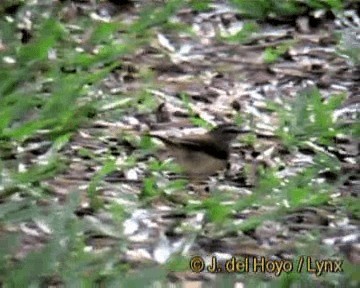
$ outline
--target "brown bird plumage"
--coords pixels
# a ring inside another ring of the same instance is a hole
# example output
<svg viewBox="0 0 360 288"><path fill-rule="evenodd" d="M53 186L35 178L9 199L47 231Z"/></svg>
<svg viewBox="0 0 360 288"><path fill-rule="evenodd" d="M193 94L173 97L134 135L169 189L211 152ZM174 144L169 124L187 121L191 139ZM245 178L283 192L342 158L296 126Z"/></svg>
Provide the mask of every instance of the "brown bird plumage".
<svg viewBox="0 0 360 288"><path fill-rule="evenodd" d="M239 133L244 132L238 126L231 124L223 124L214 128L210 131L204 134L197 134L189 135L179 138L174 137L172 138L152 134L151 136L159 139L168 147L170 153L176 160L183 170L184 173L191 177L204 177L212 175L218 171L226 168L230 152L230 145Z"/></svg>

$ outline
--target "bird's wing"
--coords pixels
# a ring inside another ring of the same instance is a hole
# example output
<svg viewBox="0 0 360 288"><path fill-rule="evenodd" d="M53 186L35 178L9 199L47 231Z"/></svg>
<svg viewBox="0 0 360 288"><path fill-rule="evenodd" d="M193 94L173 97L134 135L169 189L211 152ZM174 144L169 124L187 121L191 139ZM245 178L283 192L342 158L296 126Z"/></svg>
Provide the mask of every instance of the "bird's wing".
<svg viewBox="0 0 360 288"><path fill-rule="evenodd" d="M193 137L189 135L183 138L168 138L158 135L150 135L161 140L165 144L170 147L176 147L188 150L189 152L193 151L202 152L211 156L218 159L227 159L229 154L228 147L221 145L219 145L210 140L207 135L197 135Z"/></svg>

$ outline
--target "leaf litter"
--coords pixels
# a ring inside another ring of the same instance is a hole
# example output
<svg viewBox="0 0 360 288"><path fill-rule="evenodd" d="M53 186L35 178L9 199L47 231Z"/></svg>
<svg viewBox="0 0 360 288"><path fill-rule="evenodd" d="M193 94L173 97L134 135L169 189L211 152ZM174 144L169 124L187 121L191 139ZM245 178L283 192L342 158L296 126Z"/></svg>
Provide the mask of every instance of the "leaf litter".
<svg viewBox="0 0 360 288"><path fill-rule="evenodd" d="M359 197L358 161L359 141L345 135L331 150L318 145L315 141L304 142L306 146L293 153L283 146L275 134L280 119L268 108L267 101L272 100L285 106L300 92L316 85L326 100L330 95L345 92L347 96L345 104L334 112L336 119L354 123L359 105L359 68L337 54L333 31L338 28L336 22L321 15L317 27L312 27L307 16L298 19L297 26L286 23L276 26L267 23L241 44L231 42L227 38L237 33L245 25L233 9L222 1L218 1L209 11L193 13L192 9L183 8L170 20L175 23L185 23L192 28L192 34L156 29L156 40L122 61L121 67L113 71L103 82L103 97L105 101L96 120L79 130L61 150L63 156L69 163L68 170L42 183L52 192L49 202L62 202L70 191L79 191L82 197L77 216L85 218L92 233L87 243L90 250L103 249L125 238L129 246L122 257L128 262L139 264L148 262L165 263L173 254L194 255L217 255L227 259L229 255L277 257L284 260L294 256L298 242L314 230L320 231L321 242L343 252L351 262L359 264L359 219L340 210L336 210L336 206L323 204L319 207L305 207L276 218L260 222L259 226L247 230L231 229L231 225L240 224L249 217L265 215L274 209L266 206L266 198L273 196L268 191L262 203L251 205L240 212L230 211L233 218L224 231L218 231L216 222L208 221L209 214L201 209L202 197L185 187L176 201L169 196L158 195L144 207L142 201L143 179L154 176L158 188L168 185L166 178L173 175L162 171L148 173L149 162L155 159L153 153L145 153L141 148L141 135L151 129L167 135L181 135L193 132L191 117L204 119L212 124L233 121L241 115L243 126L251 129L256 138L255 143L235 143L228 174L220 176L211 189L210 194L220 190L225 195L219 198L219 205L234 204L244 195L254 195L258 179L249 181L251 167L255 164L264 167L284 167L276 173L282 181L299 173L314 163L315 152L319 150L342 163L338 170L349 176L333 193L333 197L349 193L354 197ZM103 201L105 208L116 204L124 206L128 217L121 227L117 227L109 210L93 211L87 191L91 180L108 157L115 159L118 167L97 183L96 192ZM38 220L29 225L22 224L19 228L26 236L17 258L21 258L47 239L49 232ZM30 142L16 151L7 152L10 156L18 152L19 168L27 162L38 163L52 149L46 141ZM285 53L279 56L279 60L269 64L264 63L264 49L280 45L285 40L293 41ZM137 111L129 104L141 88L148 94L141 100L152 102L142 111ZM177 280L212 279L212 275L194 275L190 273L171 273ZM104 12L108 7L100 7L99 18L104 16L110 21L118 12ZM197 209L187 211L183 209L183 202L193 204ZM142 81L151 72L153 83ZM116 112L118 107L128 107L124 114ZM322 180L338 176L323 174ZM130 11L135 15L141 7L137 6ZM188 99L188 105L184 105L184 94ZM74 4L91 10L90 6Z"/></svg>

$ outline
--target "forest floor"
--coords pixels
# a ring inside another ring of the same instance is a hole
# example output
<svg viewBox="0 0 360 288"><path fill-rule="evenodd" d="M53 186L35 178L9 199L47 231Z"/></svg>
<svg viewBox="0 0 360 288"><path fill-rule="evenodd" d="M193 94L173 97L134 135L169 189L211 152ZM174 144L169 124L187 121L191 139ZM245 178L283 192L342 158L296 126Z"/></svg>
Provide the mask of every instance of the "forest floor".
<svg viewBox="0 0 360 288"><path fill-rule="evenodd" d="M196 6L178 4L187 1L153 1L153 10L143 10L147 3L125 1L121 6L104 1L68 1L59 8L57 20L68 29L74 51L90 55L100 55L90 68L85 58L60 63L62 76L58 100L48 110L50 116L57 109L72 111L72 105L63 100L76 91L85 96L76 100L75 105L91 102L89 117L79 123L75 112L65 121L75 129L49 135L49 129L43 127L25 136L10 129L1 146L2 168L0 203L0 238L16 232L18 241L13 249L8 240L1 257L12 250L11 263L1 266L5 274L0 281L31 281L38 272L46 288L65 285L81 275L105 285L119 283L128 288L131 282L138 286L158 281L179 283L185 287L199 287L206 282L214 287L226 285L256 285L262 281L283 285L316 283L323 287L342 285L356 286L359 282L355 267L360 264L359 197L360 185L358 121L360 86L360 69L340 50L349 46L359 50L359 6L354 2L338 15L329 9L308 10L289 16L271 15L257 21L246 18L226 1L210 1L203 10ZM173 136L205 131L212 126L230 122L251 131L233 144L228 170L199 185L190 183L177 173L172 161L158 158L160 143L145 136L150 132ZM270 265L254 274L252 266L237 273L209 273L206 268L216 259L224 272L228 268L225 264L233 255L239 261L265 259ZM38 95L44 96L56 81L56 74L42 76L34 75ZM14 18L26 22L34 7L25 5ZM21 28L21 39L26 47L37 30ZM64 88L69 79L84 82L78 90L68 91ZM101 65L109 70L101 76L90 76ZM325 260L331 267L321 272L316 264ZM135 36L131 40L124 27L131 24ZM2 54L11 48L3 37ZM115 55L120 45L127 46L123 55ZM37 109L21 121L32 121ZM274 263L286 264L278 274ZM95 26L79 25L84 19ZM86 80L76 74L86 70ZM39 261L51 268L41 269ZM45 65L37 69L41 72L49 68ZM66 243L60 248L54 248L59 242ZM107 52L97 54L104 46Z"/></svg>

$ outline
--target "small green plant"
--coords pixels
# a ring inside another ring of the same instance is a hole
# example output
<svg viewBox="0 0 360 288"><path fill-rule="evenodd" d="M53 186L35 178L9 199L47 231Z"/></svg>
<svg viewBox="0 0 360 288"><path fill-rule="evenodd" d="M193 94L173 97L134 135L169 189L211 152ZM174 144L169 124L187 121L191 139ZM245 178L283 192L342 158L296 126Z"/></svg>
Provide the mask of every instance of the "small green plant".
<svg viewBox="0 0 360 288"><path fill-rule="evenodd" d="M141 194L140 193L141 198L147 199L157 197L155 196L159 196L160 193L158 187L157 189L156 180L154 177L149 177L143 180L143 188Z"/></svg>
<svg viewBox="0 0 360 288"><path fill-rule="evenodd" d="M314 88L311 88L297 94L296 99L283 104L269 103L268 107L278 113L280 122L277 131L277 133L281 138L286 146L299 146L303 145L305 141L309 140L325 145L331 145L334 141L334 137L342 131L338 123L333 120L333 113L336 108L340 107L345 97L345 94L334 95L325 100L322 97L318 89Z"/></svg>
<svg viewBox="0 0 360 288"><path fill-rule="evenodd" d="M68 145L79 130L90 123L99 112L106 114L109 110L119 116L127 112L130 106L138 100L143 103L134 109L145 111L156 106L153 96L139 92L137 97L122 95L108 95L101 83L120 64L124 55L130 54L143 45L147 45L155 33L152 28L168 21L184 1L173 0L160 7L148 5L139 18L131 23L116 21L108 23L95 21L86 15L79 15L70 26L58 19L58 10L64 3L35 4L17 0L21 7L18 11L31 10L31 39L26 43L20 42L18 24L21 13L14 15L15 21L4 20L7 7L14 4L10 2L0 9L0 39L6 46L1 45L0 54L0 96L0 227L22 223L41 223L50 230L42 242L31 251L14 260L14 255L23 247L23 234L8 233L0 235L0 286L19 287L34 287L58 285L73 286L91 286L95 284L119 287L146 287L157 281L163 281L166 270L161 267L142 271L142 275L129 273L128 263L119 263L119 256L123 253L127 242L120 238L121 225L128 211L119 204L105 203L97 193L106 175L118 168L112 156L104 158L85 148L79 150L79 156L89 159L96 165L100 163L101 167L93 176L89 184L87 194L92 212L105 211L112 215L112 224L87 221L77 215L80 204L80 192L67 191L66 203L56 201L51 186L44 181L54 178L68 169L68 155L61 154L63 148ZM51 143L45 158L32 157L22 173L17 170L23 155L16 150L28 145L27 141ZM97 253L88 250L92 235L103 237L114 237L117 243L110 250ZM156 185L150 177L145 183L144 193L150 197L157 194ZM122 167L133 167L141 156L134 153L124 160ZM142 147L152 150L150 141L134 139L135 147ZM141 71L140 76L150 86L152 79L150 73ZM18 156L14 166L6 158ZM171 190L181 185L174 182ZM116 106L111 100L117 100Z"/></svg>
<svg viewBox="0 0 360 288"><path fill-rule="evenodd" d="M90 201L90 206L94 209L96 210L100 208L103 204L100 197L98 197L97 192L97 188L102 179L108 174L116 170L116 165L114 160L108 159L110 160L106 160L104 164L100 170L94 175L88 187L88 194Z"/></svg>
<svg viewBox="0 0 360 288"><path fill-rule="evenodd" d="M293 44L293 41L289 42L285 42L275 47L266 48L263 54L263 58L265 63L270 64L276 62L280 57L286 53Z"/></svg>
<svg viewBox="0 0 360 288"><path fill-rule="evenodd" d="M358 31L354 28L349 28L344 30L343 30L340 35L340 40L337 49L338 54L339 54L345 57L350 60L353 64L354 65L360 65L360 41L357 37L358 35Z"/></svg>
<svg viewBox="0 0 360 288"><path fill-rule="evenodd" d="M360 206L356 198L356 197L349 196L341 199L341 201L340 205L344 207L345 210L356 219L359 220L360 218Z"/></svg>
<svg viewBox="0 0 360 288"><path fill-rule="evenodd" d="M142 190L140 196L141 199L148 203L161 197L164 197L170 199L170 201L176 201L176 196L177 192L184 193L186 186L188 182L186 179L177 179L166 182L162 182L158 184L159 171L161 173L165 171L169 172L181 173L181 167L172 161L166 161L150 160L148 166L149 171L151 172L151 176L146 177L143 182ZM175 197L173 200L173 193Z"/></svg>
<svg viewBox="0 0 360 288"><path fill-rule="evenodd" d="M182 92L181 97L183 104L188 111L190 120L194 125L208 129L210 129L214 126L207 121L198 116L193 109L188 95Z"/></svg>
<svg viewBox="0 0 360 288"><path fill-rule="evenodd" d="M221 203L220 199L217 199L217 197L213 197L203 201L203 204L206 210L208 216L210 220L211 221L215 223L222 223L229 220L229 217L232 213L232 205L227 206Z"/></svg>
<svg viewBox="0 0 360 288"><path fill-rule="evenodd" d="M173 162L174 161L165 161L151 160L149 163L148 167L151 172L161 172L168 171L176 173L180 173L181 172L181 168L178 164Z"/></svg>
<svg viewBox="0 0 360 288"><path fill-rule="evenodd" d="M181 8L184 3L184 0L171 0L166 2L166 4L159 8L156 4L151 4L144 8L140 14L140 18L137 22L130 25L129 30L130 33L140 36L143 38L146 37L151 36L150 32L152 31L149 29L155 27L159 25L163 25L168 22L171 17L177 10Z"/></svg>
<svg viewBox="0 0 360 288"><path fill-rule="evenodd" d="M248 17L256 19L261 19L281 17L288 17L294 15L299 15L303 14L306 10L311 9L328 9L341 10L343 6L343 0L307 0L303 1L293 0L284 1L268 0L259 0L255 1L247 0L230 0L230 4L231 2L239 11L239 12Z"/></svg>
<svg viewBox="0 0 360 288"><path fill-rule="evenodd" d="M300 207L317 206L327 203L331 200L330 196L339 184L341 184L341 180L331 184L317 180L319 172L325 169L337 169L339 163L320 153L316 158L314 165L308 167L294 176L280 179L276 172L276 169L268 169L260 168L259 178L257 186L251 195L242 198L232 207L236 211L240 211L254 205L261 207L277 207L261 214L250 217L235 227L244 231L253 229L265 220L272 219L276 219L283 215L287 212Z"/></svg>
<svg viewBox="0 0 360 288"><path fill-rule="evenodd" d="M209 9L210 9L211 0L186 0L189 2L189 6L196 11L205 11Z"/></svg>
<svg viewBox="0 0 360 288"><path fill-rule="evenodd" d="M251 37L258 31L259 31L259 26L253 21L247 21L242 28L242 29L235 34L230 36L224 36L220 38L230 43L237 43L244 44L250 41L251 41Z"/></svg>

